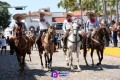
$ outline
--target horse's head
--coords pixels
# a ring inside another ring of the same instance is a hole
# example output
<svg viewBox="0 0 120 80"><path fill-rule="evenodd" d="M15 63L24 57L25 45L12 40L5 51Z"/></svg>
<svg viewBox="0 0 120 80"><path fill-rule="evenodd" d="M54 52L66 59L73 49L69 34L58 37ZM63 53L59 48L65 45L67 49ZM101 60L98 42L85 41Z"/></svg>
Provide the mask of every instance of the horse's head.
<svg viewBox="0 0 120 80"><path fill-rule="evenodd" d="M16 27L16 37L21 37L22 36L22 32L21 27Z"/></svg>
<svg viewBox="0 0 120 80"><path fill-rule="evenodd" d="M73 29L73 34L76 35L77 34L80 27L79 26L77 23L75 23L71 26L73 26L72 31Z"/></svg>
<svg viewBox="0 0 120 80"><path fill-rule="evenodd" d="M110 41L110 38L109 37L111 33L110 29L107 27L101 27L103 28L99 28L97 33L99 34L97 35L102 35L100 36L104 38L108 41Z"/></svg>
<svg viewBox="0 0 120 80"><path fill-rule="evenodd" d="M50 27L48 30L48 39L49 43L54 42L54 37L55 33L53 32L55 32L55 28L54 27Z"/></svg>

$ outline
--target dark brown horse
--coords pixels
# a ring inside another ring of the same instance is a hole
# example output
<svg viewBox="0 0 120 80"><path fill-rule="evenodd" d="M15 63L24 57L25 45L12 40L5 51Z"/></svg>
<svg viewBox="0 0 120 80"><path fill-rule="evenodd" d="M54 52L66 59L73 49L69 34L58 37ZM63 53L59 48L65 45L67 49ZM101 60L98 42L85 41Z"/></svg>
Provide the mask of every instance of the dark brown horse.
<svg viewBox="0 0 120 80"><path fill-rule="evenodd" d="M19 69L21 73L24 73L25 62L25 58L27 51L28 46L27 43L28 45L28 40L24 37L22 31L20 27L17 27L16 30L16 35L12 38L11 38L9 42L11 43L9 43L13 50L14 49L15 50L17 57L18 62L20 67L20 69Z"/></svg>
<svg viewBox="0 0 120 80"><path fill-rule="evenodd" d="M91 51L92 65L94 65L93 57L93 53L95 49L96 49L99 60L99 62L97 64L98 67L99 65L102 70L101 63L103 59L103 55L105 46L105 44L104 40L106 39L108 42L110 40L109 36L111 32L110 33L110 29L106 27L101 27L103 28L99 28L95 34L95 35L91 37L91 44L90 42L91 46L90 47ZM83 41L84 46L83 44L84 50L84 57L86 64L87 66L88 64L86 59L87 49L86 47L85 49L85 45L86 45ZM85 41L85 40L84 39L84 41Z"/></svg>

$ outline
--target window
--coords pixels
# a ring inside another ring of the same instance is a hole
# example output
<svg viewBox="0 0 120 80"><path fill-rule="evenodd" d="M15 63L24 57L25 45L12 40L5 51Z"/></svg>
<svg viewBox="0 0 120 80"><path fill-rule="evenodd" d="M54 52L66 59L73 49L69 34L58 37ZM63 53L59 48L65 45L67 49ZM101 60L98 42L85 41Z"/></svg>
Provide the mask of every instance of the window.
<svg viewBox="0 0 120 80"><path fill-rule="evenodd" d="M56 30L62 30L63 24L64 23L57 23L56 26Z"/></svg>

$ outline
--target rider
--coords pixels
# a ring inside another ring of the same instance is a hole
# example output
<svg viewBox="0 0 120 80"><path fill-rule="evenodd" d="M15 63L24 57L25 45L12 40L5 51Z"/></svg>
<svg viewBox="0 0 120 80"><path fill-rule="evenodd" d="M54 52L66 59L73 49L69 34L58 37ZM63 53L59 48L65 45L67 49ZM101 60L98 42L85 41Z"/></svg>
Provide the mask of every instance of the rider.
<svg viewBox="0 0 120 80"><path fill-rule="evenodd" d="M70 30L72 27L72 13L70 12L68 12L66 16L66 18L63 23L63 28L65 35L63 39L63 44L64 44L63 48L67 48L67 38L69 34Z"/></svg>
<svg viewBox="0 0 120 80"><path fill-rule="evenodd" d="M17 27L21 27L23 36L23 38L24 36L27 41L27 43L30 43L26 45L28 45L27 48L27 53L30 54L31 54L31 44L29 39L25 34L27 30L25 23L21 21L25 18L22 14L15 14L14 16L13 14L13 19L16 21L13 28L14 35L13 39L17 38L16 37L16 29Z"/></svg>
<svg viewBox="0 0 120 80"><path fill-rule="evenodd" d="M99 26L97 18L96 19L94 14L90 14L89 16L89 20L88 18L86 25L88 33L87 36L87 47L90 47L90 43L89 45L90 42L91 34L94 30L95 32L98 27ZM95 33L94 34L95 36Z"/></svg>
<svg viewBox="0 0 120 80"><path fill-rule="evenodd" d="M45 14L46 13L42 10L40 13L40 18L38 19L31 19L31 21L34 21L39 23L40 30L40 34L39 34L37 39L36 42L40 44L41 45L42 45L41 38L44 32L45 33L47 31L50 26L50 25L46 19L44 18ZM31 16L31 15L30 14L30 16Z"/></svg>

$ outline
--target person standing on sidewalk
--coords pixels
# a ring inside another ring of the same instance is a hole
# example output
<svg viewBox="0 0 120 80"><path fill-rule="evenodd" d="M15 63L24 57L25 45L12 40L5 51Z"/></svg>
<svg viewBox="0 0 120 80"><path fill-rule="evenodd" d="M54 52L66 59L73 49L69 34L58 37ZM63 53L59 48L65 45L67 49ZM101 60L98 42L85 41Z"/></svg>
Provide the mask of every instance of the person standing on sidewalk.
<svg viewBox="0 0 120 80"><path fill-rule="evenodd" d="M6 40L4 36L3 35L1 40L0 38L0 41L2 46L1 51L1 56L4 48L5 50L5 56L6 54L7 45Z"/></svg>
<svg viewBox="0 0 120 80"><path fill-rule="evenodd" d="M114 47L117 47L118 40L117 39L117 32L118 34L117 30L117 26L114 20L113 19L111 26L112 30L112 34Z"/></svg>

